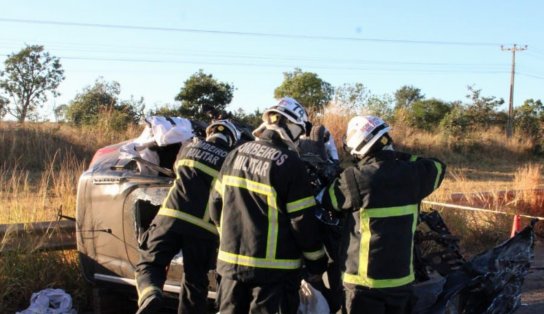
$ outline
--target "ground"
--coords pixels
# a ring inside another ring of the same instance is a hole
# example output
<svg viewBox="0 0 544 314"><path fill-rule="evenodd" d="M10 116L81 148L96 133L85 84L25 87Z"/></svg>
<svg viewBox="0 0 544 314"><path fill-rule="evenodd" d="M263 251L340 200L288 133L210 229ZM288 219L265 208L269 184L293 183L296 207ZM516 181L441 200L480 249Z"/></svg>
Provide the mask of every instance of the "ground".
<svg viewBox="0 0 544 314"><path fill-rule="evenodd" d="M515 314L544 313L544 238L538 238L535 244L535 257L532 263L530 272L526 277L523 287L522 298L522 306Z"/></svg>

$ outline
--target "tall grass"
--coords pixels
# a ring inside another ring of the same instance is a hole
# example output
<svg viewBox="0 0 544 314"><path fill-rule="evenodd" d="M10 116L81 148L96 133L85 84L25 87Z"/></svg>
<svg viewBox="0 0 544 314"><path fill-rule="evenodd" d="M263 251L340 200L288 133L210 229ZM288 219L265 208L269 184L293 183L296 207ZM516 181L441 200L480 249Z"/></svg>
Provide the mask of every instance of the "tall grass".
<svg viewBox="0 0 544 314"><path fill-rule="evenodd" d="M77 180L98 148L135 137L141 132L141 127L136 126L119 133L105 126L77 128L62 124L19 124L0 121L0 223L16 223L55 220L59 209L66 215L73 216L75 208ZM400 124L391 126L396 148L421 155L441 158L448 166L448 173L440 189L430 196L429 200L451 202L453 193L476 194L474 202L486 201L489 208L502 208L506 203L499 199L500 191L530 188L541 184L542 160L535 160L530 154L529 145L521 138L506 140L499 130L489 130L470 133L462 140L443 137L437 132L421 132ZM31 293L48 287L65 288L74 298L82 307L89 301L89 294L77 268L77 260L74 252L35 253L30 245L30 249L0 257L0 313L24 309L28 304ZM507 237L512 219L506 216L474 213L457 210L441 210L442 214L453 233L462 237L462 246L474 253ZM332 111L320 116L321 121L330 131L335 140L342 158L348 157L341 148L347 124L351 117L338 111ZM535 197L533 202L543 208L542 200ZM526 194L521 200L530 199Z"/></svg>
<svg viewBox="0 0 544 314"><path fill-rule="evenodd" d="M109 130L101 128L76 128L61 124L19 124L0 121L0 224L21 223L57 220L60 209L67 216L75 216L76 192L78 179L96 150L100 147L138 136L140 127L131 127L125 132L114 133ZM63 288L72 296L75 308L88 308L90 297L89 285L85 283L79 270L76 251L50 252L35 252L37 243L30 243L14 252L4 253L0 258L0 313L13 313L28 307L32 293L47 288Z"/></svg>
<svg viewBox="0 0 544 314"><path fill-rule="evenodd" d="M90 299L90 288L83 278L78 268L79 266L76 253L72 251L54 252L34 252L31 250L18 250L20 251L3 254L0 260L0 313L14 313L22 310L26 308L30 305L30 296L34 293L47 288L59 288L64 290L71 295L74 308L80 309L89 307Z"/></svg>
<svg viewBox="0 0 544 314"><path fill-rule="evenodd" d="M66 214L74 216L75 210L75 198L78 178L86 166L86 162L78 160L75 156L66 157L61 165L57 165L56 154L50 159L48 168L38 172L23 169L16 166L10 169L6 161L0 169L0 198L2 202L2 207L0 211L0 223L23 223L39 221L48 221L57 219L57 213L61 210Z"/></svg>

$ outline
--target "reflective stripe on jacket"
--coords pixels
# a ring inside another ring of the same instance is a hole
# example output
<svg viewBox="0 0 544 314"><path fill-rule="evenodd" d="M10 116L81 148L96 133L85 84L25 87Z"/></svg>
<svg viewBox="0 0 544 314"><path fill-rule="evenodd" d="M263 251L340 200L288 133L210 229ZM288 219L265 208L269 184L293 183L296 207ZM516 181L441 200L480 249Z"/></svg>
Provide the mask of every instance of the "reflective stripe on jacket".
<svg viewBox="0 0 544 314"><path fill-rule="evenodd" d="M245 143L229 154L220 172L210 199L210 216L220 229L220 244L217 267L219 273L232 279L265 282L279 281L283 275L299 270L303 262L311 273L321 273L324 269L326 261L317 222L313 215L316 204L311 185L303 163L295 152L275 141L273 132L268 139Z"/></svg>
<svg viewBox="0 0 544 314"><path fill-rule="evenodd" d="M343 251L345 262L343 282L373 288L389 288L402 286L414 281L413 258L414 233L417 223L420 202L440 185L445 171L445 165L436 159L420 158L400 152L383 151L376 153L375 157L363 159L356 166L347 168L328 188L323 197L323 205L329 209L352 212L346 219L345 238L349 238L348 245Z"/></svg>
<svg viewBox="0 0 544 314"><path fill-rule="evenodd" d="M182 233L201 238L216 238L218 233L217 229L210 219L209 215L208 204L209 192L215 180L229 150L221 140L208 142L200 140L196 140L185 147L179 152L175 165L176 178L165 199L157 215L170 217L181 221L180 228Z"/></svg>

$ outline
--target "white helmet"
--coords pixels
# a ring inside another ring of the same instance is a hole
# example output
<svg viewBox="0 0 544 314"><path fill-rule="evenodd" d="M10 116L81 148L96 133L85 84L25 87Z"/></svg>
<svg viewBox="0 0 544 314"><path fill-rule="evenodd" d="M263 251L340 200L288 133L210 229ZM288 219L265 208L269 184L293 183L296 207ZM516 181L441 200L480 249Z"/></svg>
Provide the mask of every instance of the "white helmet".
<svg viewBox="0 0 544 314"><path fill-rule="evenodd" d="M278 104L265 110L262 116L263 121L268 125L271 125L275 123L272 113L277 113L288 119L287 127L292 141L296 141L301 135L306 133L307 129L309 129L309 121L308 116L303 106L294 99L289 97L285 97L280 100ZM300 126L300 129L296 128Z"/></svg>
<svg viewBox="0 0 544 314"><path fill-rule="evenodd" d="M381 118L374 116L356 116L349 121L346 133L345 144L349 150L350 154L363 156L368 153L374 144L385 134L390 131L390 127Z"/></svg>
<svg viewBox="0 0 544 314"><path fill-rule="evenodd" d="M227 120L214 120L206 129L206 140L216 137L223 139L228 145L230 147L234 146L241 138L241 133L237 128L231 121Z"/></svg>

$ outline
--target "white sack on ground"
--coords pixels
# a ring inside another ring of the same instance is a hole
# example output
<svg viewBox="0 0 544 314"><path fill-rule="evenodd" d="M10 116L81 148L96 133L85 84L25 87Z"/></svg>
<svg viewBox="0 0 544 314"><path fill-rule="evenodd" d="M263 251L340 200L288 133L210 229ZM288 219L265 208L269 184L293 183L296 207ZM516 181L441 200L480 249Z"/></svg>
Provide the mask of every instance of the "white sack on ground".
<svg viewBox="0 0 544 314"><path fill-rule="evenodd" d="M71 296L61 289L45 289L33 294L31 298L30 306L26 309L20 312L15 313L17 314L77 314L76 310L72 308L72 300Z"/></svg>

